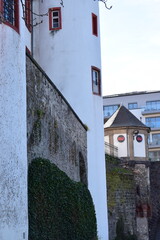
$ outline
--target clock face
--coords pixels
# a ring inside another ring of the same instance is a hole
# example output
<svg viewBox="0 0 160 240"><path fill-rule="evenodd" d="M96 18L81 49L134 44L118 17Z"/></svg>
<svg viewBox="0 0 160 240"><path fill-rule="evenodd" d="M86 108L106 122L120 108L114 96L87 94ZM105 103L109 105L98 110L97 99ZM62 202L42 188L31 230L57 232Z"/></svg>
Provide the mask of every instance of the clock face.
<svg viewBox="0 0 160 240"><path fill-rule="evenodd" d="M123 135L119 135L117 138L118 142L124 142L125 141L125 137Z"/></svg>
<svg viewBox="0 0 160 240"><path fill-rule="evenodd" d="M136 138L137 142L142 142L143 139L141 135L137 135Z"/></svg>

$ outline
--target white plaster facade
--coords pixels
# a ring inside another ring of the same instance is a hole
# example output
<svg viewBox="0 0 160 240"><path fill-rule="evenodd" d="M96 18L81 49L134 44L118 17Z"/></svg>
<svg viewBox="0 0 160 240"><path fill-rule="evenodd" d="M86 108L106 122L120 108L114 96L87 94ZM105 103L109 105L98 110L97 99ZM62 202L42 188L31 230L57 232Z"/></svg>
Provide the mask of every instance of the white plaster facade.
<svg viewBox="0 0 160 240"><path fill-rule="evenodd" d="M19 33L9 26L3 23L0 24L0 196L0 240L17 240L28 239L28 215L27 192L27 162L26 127L26 77L25 56L26 46L30 47L30 33L26 28L23 20L22 19L22 7L19 6L20 21L19 26Z"/></svg>
<svg viewBox="0 0 160 240"><path fill-rule="evenodd" d="M145 140L145 136L144 134L140 134L138 135L142 137L142 142L139 142L134 139L133 144L134 157L146 157L146 149Z"/></svg>
<svg viewBox="0 0 160 240"><path fill-rule="evenodd" d="M114 142L113 142L116 147L118 147L118 156L119 158L123 157L127 157L128 155L128 151L127 147L128 143L128 137L130 137L126 134L123 134L124 138L124 141L123 142L119 142L118 140L118 136L121 134L114 134L113 139Z"/></svg>
<svg viewBox="0 0 160 240"><path fill-rule="evenodd" d="M34 11L40 11L41 14L47 12L49 8L61 7L62 29L55 31L49 31L49 21L48 17L43 17L43 23L34 28L34 44L33 55L34 57L47 74L53 81L65 97L84 124L86 124L88 128L88 144L87 148L88 152L88 178L89 186L94 202L96 211L98 226L98 233L100 238L105 240L108 239L108 234L106 190L105 164L104 147L103 119L102 104L102 97L92 94L92 88L91 65L101 69L100 50L100 37L99 26L98 29L98 36L92 35L92 12L99 17L99 11L98 2L90 0L90 1L83 0L77 1L70 0L64 1L64 7L61 6L59 0L52 1L52 0L45 1L36 1L34 5Z"/></svg>
<svg viewBox="0 0 160 240"><path fill-rule="evenodd" d="M100 52L100 33L98 27L98 36L92 35L92 13L99 15L98 1L87 0L76 1L70 0L64 1L64 8L60 4L60 0L51 0L39 1L33 1L33 11L39 14L48 12L48 9L54 7L61 7L62 15L62 29L58 31L49 31L49 20L47 15L42 18L37 16L34 23L39 22L43 19L43 22L34 27L33 36L33 42L31 42L31 35L26 27L23 18L23 13L21 5L19 7L19 33L9 26L3 23L0 24L0 116L0 173L1 179L0 189L1 195L0 202L0 206L2 213L0 216L0 240L17 240L28 239L28 217L27 194L27 166L26 121L26 59L25 55L26 47L31 51L33 47L33 56L62 93L83 122L88 128L88 176L89 188L91 192L95 206L98 226L98 234L101 240L108 240L108 234L107 209L106 190L105 159L104 154L102 97L92 94L91 65L101 69Z"/></svg>

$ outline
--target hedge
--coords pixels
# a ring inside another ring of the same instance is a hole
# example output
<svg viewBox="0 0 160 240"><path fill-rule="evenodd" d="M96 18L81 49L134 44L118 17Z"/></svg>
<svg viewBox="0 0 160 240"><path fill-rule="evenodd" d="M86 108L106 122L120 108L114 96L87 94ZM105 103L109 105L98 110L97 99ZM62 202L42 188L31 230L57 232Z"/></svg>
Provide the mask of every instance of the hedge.
<svg viewBox="0 0 160 240"><path fill-rule="evenodd" d="M73 181L63 172L56 166L48 160L39 158L33 160L29 166L28 179L28 195L29 217L29 240L93 240L97 239L97 229L95 212L93 202L89 191L86 186L79 182L78 183Z"/></svg>

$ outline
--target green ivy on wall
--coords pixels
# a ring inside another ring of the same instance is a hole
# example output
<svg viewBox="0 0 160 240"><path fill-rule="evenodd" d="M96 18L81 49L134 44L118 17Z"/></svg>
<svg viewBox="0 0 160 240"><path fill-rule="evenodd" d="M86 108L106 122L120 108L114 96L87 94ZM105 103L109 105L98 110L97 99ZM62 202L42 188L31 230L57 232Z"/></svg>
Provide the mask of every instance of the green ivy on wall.
<svg viewBox="0 0 160 240"><path fill-rule="evenodd" d="M89 191L86 186L81 183L73 182L68 176L52 163L48 160L39 158L33 160L29 166L28 181L28 195L29 217L29 240L97 240L97 229L95 212L93 202Z"/></svg>

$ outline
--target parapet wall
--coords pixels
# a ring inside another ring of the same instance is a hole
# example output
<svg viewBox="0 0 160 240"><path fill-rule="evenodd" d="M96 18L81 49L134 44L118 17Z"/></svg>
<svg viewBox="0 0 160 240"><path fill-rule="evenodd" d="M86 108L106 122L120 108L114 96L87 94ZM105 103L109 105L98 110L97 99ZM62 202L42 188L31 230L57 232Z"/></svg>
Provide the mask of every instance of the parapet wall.
<svg viewBox="0 0 160 240"><path fill-rule="evenodd" d="M112 157L113 156L106 155L107 173L107 183L108 203L108 207L109 229L109 240L114 240L117 234L117 225L119 221L123 221L124 225L124 233L123 231L119 234L123 235L127 237L128 234L132 235L136 234L136 213L135 208L136 210L135 193L135 187L134 176L133 172L129 169L124 169L126 168L122 167L120 159Z"/></svg>
<svg viewBox="0 0 160 240"><path fill-rule="evenodd" d="M151 216L150 198L149 179L149 165L148 161L135 161L131 160L127 161L110 156L106 155L107 171L107 182L108 202L109 232L109 239L112 240L118 239L147 240L149 239L148 228L148 220Z"/></svg>
<svg viewBox="0 0 160 240"><path fill-rule="evenodd" d="M87 184L87 135L85 127L66 100L45 73L31 57L27 55L26 63L27 65L27 127L28 159L29 163L35 158L39 157L46 158L57 165L62 170L72 179L76 181L81 181Z"/></svg>

